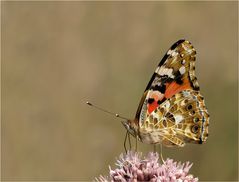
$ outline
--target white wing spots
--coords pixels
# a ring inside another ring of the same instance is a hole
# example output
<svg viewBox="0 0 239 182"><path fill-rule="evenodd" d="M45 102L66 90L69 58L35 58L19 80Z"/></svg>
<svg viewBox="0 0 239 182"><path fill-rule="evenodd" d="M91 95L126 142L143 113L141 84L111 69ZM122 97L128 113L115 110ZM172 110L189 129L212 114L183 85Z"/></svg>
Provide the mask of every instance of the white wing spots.
<svg viewBox="0 0 239 182"><path fill-rule="evenodd" d="M159 91L155 90L157 91L151 90L150 90L147 95L147 98L154 98L156 101L161 100L163 99L164 95L165 94L163 94Z"/></svg>
<svg viewBox="0 0 239 182"><path fill-rule="evenodd" d="M159 87L161 84L161 78L159 77L155 77L154 81L152 82L152 86L158 85Z"/></svg>
<svg viewBox="0 0 239 182"><path fill-rule="evenodd" d="M183 96L186 97L190 96L190 92L186 90L185 90L183 91L182 92Z"/></svg>
<svg viewBox="0 0 239 182"><path fill-rule="evenodd" d="M156 113L158 112L152 112L151 115L153 116L153 120L155 118L158 120L160 120L159 116L160 115Z"/></svg>
<svg viewBox="0 0 239 182"><path fill-rule="evenodd" d="M167 53L169 55L171 55L173 51L174 50L169 49Z"/></svg>
<svg viewBox="0 0 239 182"><path fill-rule="evenodd" d="M167 54L172 56L173 57L179 55L177 54L179 53L174 50L170 50L172 49L168 50Z"/></svg>
<svg viewBox="0 0 239 182"><path fill-rule="evenodd" d="M169 100L165 101L164 105L167 111L168 109L169 111L170 106L170 102L168 101Z"/></svg>
<svg viewBox="0 0 239 182"><path fill-rule="evenodd" d="M180 123L183 119L183 116L181 115L176 115L174 116L175 120L175 124L176 124Z"/></svg>
<svg viewBox="0 0 239 182"><path fill-rule="evenodd" d="M159 67L161 68L158 67L155 72L156 73L160 75L161 76L166 75L171 78L173 79L174 77L175 76L171 73L173 73L173 69L171 68L167 68L164 66Z"/></svg>
<svg viewBox="0 0 239 182"><path fill-rule="evenodd" d="M182 65L183 63L183 66L186 62L184 58L181 62Z"/></svg>
<svg viewBox="0 0 239 182"><path fill-rule="evenodd" d="M158 66L155 71L155 73L158 73L160 68L159 66Z"/></svg>
<svg viewBox="0 0 239 182"><path fill-rule="evenodd" d="M186 70L184 66L180 67L179 71L182 76L184 74Z"/></svg>

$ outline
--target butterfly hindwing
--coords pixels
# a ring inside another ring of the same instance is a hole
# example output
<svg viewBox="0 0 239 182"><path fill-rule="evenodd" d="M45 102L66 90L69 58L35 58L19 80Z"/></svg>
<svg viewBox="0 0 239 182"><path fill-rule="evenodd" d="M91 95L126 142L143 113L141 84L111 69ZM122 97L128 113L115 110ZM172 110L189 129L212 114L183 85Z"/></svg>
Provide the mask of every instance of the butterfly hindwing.
<svg viewBox="0 0 239 182"><path fill-rule="evenodd" d="M170 98L166 100L146 118L145 122L140 127L140 132L145 136L146 140L149 135L147 136L150 132L150 137L149 141L145 141L147 143L158 143L160 142L167 146L184 146L185 142L190 143L202 143L207 140L208 135L209 115L206 109L203 97L202 97L198 91L192 90L185 90L176 94Z"/></svg>

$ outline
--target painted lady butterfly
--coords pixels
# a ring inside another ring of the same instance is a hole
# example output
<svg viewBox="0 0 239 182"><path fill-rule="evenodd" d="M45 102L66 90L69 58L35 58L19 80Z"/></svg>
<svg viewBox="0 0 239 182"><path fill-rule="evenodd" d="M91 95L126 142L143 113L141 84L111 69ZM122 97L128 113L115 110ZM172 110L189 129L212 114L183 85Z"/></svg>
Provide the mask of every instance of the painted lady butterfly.
<svg viewBox="0 0 239 182"><path fill-rule="evenodd" d="M206 141L208 136L209 116L208 112L205 106L204 99L199 91L199 85L195 76L195 58L196 52L191 43L185 40L179 40L170 48L161 61L152 76L152 77L147 86L140 102L136 114L135 119L123 121L123 124L131 135L137 138L144 143L153 144L162 144L165 146L176 146L183 147L187 143L196 143L201 144Z"/></svg>

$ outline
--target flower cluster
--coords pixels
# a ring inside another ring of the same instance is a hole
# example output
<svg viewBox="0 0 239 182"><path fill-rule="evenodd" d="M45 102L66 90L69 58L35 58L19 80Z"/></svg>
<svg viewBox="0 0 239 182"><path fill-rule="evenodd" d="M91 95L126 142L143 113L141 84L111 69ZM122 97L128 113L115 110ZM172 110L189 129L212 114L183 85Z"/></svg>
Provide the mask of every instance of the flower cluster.
<svg viewBox="0 0 239 182"><path fill-rule="evenodd" d="M172 182L176 181L185 182L197 182L199 178L194 178L192 174L187 174L192 166L189 162L183 163L179 162L175 162L171 159L168 159L162 164L159 163L159 158L158 153L149 152L147 156L143 158L141 153L133 152L131 151L126 154L121 154L119 158L115 164L119 167L113 170L112 170L110 166L110 173L108 177L101 176L95 180L101 182L109 182L107 181L116 182L134 182L139 181L162 182Z"/></svg>

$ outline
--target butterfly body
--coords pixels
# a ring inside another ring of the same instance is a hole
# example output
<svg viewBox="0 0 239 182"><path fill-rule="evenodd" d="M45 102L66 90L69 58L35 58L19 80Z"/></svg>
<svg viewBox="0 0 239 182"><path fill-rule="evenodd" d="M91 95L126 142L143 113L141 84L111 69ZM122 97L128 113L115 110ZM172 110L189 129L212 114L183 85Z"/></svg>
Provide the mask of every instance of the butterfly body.
<svg viewBox="0 0 239 182"><path fill-rule="evenodd" d="M145 90L136 113L135 119L123 122L124 125L130 133L144 143L155 144L162 144L166 146L177 146L182 147L187 143L198 143L200 144L206 141L208 134L209 116L202 96L199 91L199 86L195 74L195 58L196 52L191 43L185 40L179 40L169 49L159 64Z"/></svg>

